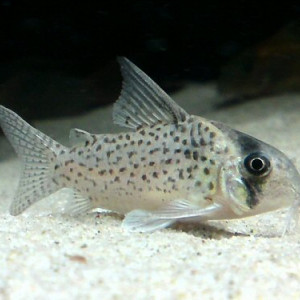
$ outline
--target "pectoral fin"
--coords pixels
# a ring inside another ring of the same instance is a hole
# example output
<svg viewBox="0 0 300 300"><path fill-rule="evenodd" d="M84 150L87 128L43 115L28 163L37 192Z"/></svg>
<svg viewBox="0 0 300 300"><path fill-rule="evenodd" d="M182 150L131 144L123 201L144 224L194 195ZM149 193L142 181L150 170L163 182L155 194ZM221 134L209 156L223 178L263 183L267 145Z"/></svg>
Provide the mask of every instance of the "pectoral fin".
<svg viewBox="0 0 300 300"><path fill-rule="evenodd" d="M205 217L211 215L218 210L221 209L221 205L217 204L212 205L204 208L200 208L197 206L192 204L185 200L179 200L173 201L159 210L153 211L138 210L134 210L128 213L123 221L122 226L128 230L134 232L151 232L160 229L165 228L173 224L177 221L182 220L186 220L190 218Z"/></svg>

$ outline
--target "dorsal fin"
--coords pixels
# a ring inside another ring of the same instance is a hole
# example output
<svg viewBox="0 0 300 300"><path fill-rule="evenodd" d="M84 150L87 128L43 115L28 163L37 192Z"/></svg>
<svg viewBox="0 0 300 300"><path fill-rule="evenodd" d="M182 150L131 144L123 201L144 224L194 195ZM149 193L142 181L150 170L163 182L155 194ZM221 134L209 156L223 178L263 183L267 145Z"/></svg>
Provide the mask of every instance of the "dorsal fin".
<svg viewBox="0 0 300 300"><path fill-rule="evenodd" d="M70 130L69 138L71 146L78 146L83 145L81 146L88 144L92 144L93 140L93 135L83 130L75 128L74 128Z"/></svg>
<svg viewBox="0 0 300 300"><path fill-rule="evenodd" d="M177 123L185 120L188 114L169 97L158 85L136 66L126 58L121 57L117 59L120 63L123 80L122 90L118 100L114 105L113 112L113 117L114 123L121 126L135 129L141 126L148 126L156 124L160 122L173 123Z"/></svg>

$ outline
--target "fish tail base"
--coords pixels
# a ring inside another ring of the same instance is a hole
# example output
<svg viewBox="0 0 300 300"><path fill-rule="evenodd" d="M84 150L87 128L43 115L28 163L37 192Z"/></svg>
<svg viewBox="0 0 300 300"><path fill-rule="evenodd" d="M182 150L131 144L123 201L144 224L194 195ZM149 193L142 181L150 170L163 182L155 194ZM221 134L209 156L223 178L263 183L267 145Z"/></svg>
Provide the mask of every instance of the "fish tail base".
<svg viewBox="0 0 300 300"><path fill-rule="evenodd" d="M64 149L65 147L56 142L52 139L31 126L15 113L7 108L0 106L0 124L5 134L23 163L21 176L16 194L10 208L11 215L18 215L34 203L60 189L59 185L53 180L53 176L55 168L56 160L58 153Z"/></svg>

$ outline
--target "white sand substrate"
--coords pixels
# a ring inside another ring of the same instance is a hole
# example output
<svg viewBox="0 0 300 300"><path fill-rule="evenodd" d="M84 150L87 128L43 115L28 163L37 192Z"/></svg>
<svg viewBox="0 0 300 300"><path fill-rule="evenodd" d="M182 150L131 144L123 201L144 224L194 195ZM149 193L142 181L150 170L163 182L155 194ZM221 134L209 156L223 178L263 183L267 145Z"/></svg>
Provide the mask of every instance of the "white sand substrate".
<svg viewBox="0 0 300 300"><path fill-rule="evenodd" d="M8 209L16 189L21 166L5 138L1 136L0 141L0 299L300 299L300 231L296 230L282 237L286 214L285 210L240 220L212 222L207 225L181 225L148 234L126 232L121 227L122 217L114 214L102 214L92 213L78 217L71 217L61 213L70 196L66 191L59 192L41 201L16 218L9 215ZM173 97L188 111L212 119L225 122L235 128L255 136L279 148L294 160L300 170L300 96L295 94L259 99L223 108L215 108L220 101L213 84L203 86L189 85ZM81 116L64 119L34 122L35 126L52 137L67 145L69 129L75 127L96 133L114 132L121 129L111 125L111 107L96 110Z"/></svg>

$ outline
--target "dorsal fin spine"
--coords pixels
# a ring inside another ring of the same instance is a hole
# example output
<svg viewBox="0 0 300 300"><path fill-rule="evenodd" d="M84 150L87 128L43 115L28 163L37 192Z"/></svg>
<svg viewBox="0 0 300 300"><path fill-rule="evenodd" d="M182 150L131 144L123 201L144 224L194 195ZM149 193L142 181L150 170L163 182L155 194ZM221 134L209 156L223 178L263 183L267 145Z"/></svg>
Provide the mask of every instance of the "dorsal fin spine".
<svg viewBox="0 0 300 300"><path fill-rule="evenodd" d="M114 106L113 113L113 119L116 124L129 128L136 129L145 126L152 126L161 122L174 124L185 120L188 114L180 107L150 78L131 62L125 58L119 58L123 80L122 90L120 95Z"/></svg>

